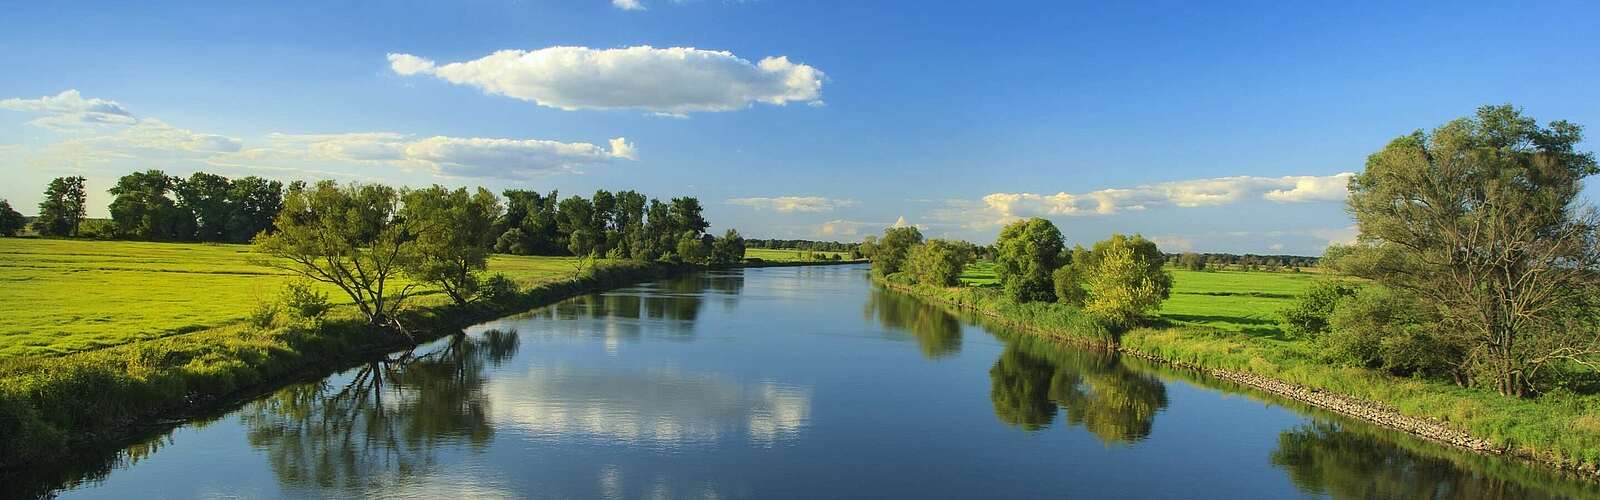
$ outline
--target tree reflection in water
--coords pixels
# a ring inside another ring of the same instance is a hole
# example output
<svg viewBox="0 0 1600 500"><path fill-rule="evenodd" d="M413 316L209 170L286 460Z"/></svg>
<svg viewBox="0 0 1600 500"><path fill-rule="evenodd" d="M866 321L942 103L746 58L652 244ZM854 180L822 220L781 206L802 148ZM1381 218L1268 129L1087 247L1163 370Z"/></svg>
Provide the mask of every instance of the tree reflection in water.
<svg viewBox="0 0 1600 500"><path fill-rule="evenodd" d="M486 363L497 365L515 355L520 344L516 332L490 330L473 339L459 333L428 354L407 353L371 363L356 370L349 382L338 387L326 381L290 387L246 407L241 413L250 445L264 451L276 476L287 486L326 488L357 492L376 484L405 481L434 467L436 449L442 444L463 444L480 451L493 439L483 374Z"/></svg>
<svg viewBox="0 0 1600 500"><path fill-rule="evenodd" d="M958 318L943 308L912 297L875 287L869 296L863 315L869 319L875 318L886 329L909 333L919 346L924 356L931 359L952 355L960 352L962 339L961 325Z"/></svg>
<svg viewBox="0 0 1600 500"><path fill-rule="evenodd" d="M1407 447L1397 439L1413 440L1406 436L1393 436L1388 439L1347 428L1335 423L1318 421L1285 431L1279 436L1279 447L1269 458L1274 466L1286 471L1294 484L1303 491L1340 498L1492 499L1556 498L1582 498L1600 495L1600 489L1591 484L1543 479L1547 474L1537 474L1522 464L1491 462L1492 458L1471 456L1451 451L1433 449L1437 446L1419 442Z"/></svg>
<svg viewBox="0 0 1600 500"><path fill-rule="evenodd" d="M997 418L1005 423L1032 431L1048 427L1055 419L1058 408L1065 409L1067 424L1082 427L1107 444L1132 444L1150 436L1156 414L1168 406L1165 384L1153 376L1134 372L1120 363L1115 353L1062 346L1046 340L1022 336L1009 339L1004 352L991 369L991 398Z"/></svg>

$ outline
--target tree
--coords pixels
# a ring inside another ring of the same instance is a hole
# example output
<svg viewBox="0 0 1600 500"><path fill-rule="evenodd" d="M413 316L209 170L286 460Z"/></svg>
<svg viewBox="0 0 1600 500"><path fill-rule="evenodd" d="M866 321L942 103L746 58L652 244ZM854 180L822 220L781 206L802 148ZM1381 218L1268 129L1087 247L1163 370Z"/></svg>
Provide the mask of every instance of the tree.
<svg viewBox="0 0 1600 500"><path fill-rule="evenodd" d="M1051 274L1063 264L1063 244L1061 232L1048 219L1033 218L1014 222L1003 227L995 244L997 250L995 271L1005 293L1011 299L1020 302L1045 301L1056 301Z"/></svg>
<svg viewBox="0 0 1600 500"><path fill-rule="evenodd" d="M674 229L670 207L655 199L651 199L648 204L646 225L644 231L645 236L642 247L644 258L650 260L665 257L669 254L675 252L678 239L682 234Z"/></svg>
<svg viewBox="0 0 1600 500"><path fill-rule="evenodd" d="M231 210L228 216L225 231L229 242L248 242L259 233L272 230L273 221L283 206L283 185L280 181L267 180L253 175L231 181L227 197Z"/></svg>
<svg viewBox="0 0 1600 500"><path fill-rule="evenodd" d="M417 237L411 248L412 256L407 259L407 272L417 280L438 285L457 305L464 305L475 299L480 288L478 274L486 269L493 227L502 210L498 199L488 190L479 187L475 193L469 193L464 187L451 191L437 185L405 193L400 216L414 227Z"/></svg>
<svg viewBox="0 0 1600 500"><path fill-rule="evenodd" d="M676 255L684 262L696 264L706 264L710 255L711 245L695 231L684 231L681 235L676 246Z"/></svg>
<svg viewBox="0 0 1600 500"><path fill-rule="evenodd" d="M1334 280L1321 280L1314 283L1303 291L1291 305L1279 311L1279 324L1289 336L1313 339L1329 332L1329 319L1339 302L1356 294L1358 287L1346 282Z"/></svg>
<svg viewBox="0 0 1600 500"><path fill-rule="evenodd" d="M876 253L878 241L876 235L867 235L857 247L862 258L872 259Z"/></svg>
<svg viewBox="0 0 1600 500"><path fill-rule="evenodd" d="M717 265L730 265L742 262L745 254L745 241L738 231L730 228L726 231L722 237L718 238L713 242L711 252L711 263Z"/></svg>
<svg viewBox="0 0 1600 500"><path fill-rule="evenodd" d="M177 198L177 208L191 216L194 222L194 237L200 241L215 242L228 240L228 227L234 207L231 197L232 183L226 178L218 175L201 172L196 172L186 179L173 178L172 186Z"/></svg>
<svg viewBox="0 0 1600 500"><path fill-rule="evenodd" d="M607 256L611 250L620 244L622 235L613 224L617 207L617 199L611 192L598 189L591 199L592 210L590 228L596 236L596 247L593 252L596 256Z"/></svg>
<svg viewBox="0 0 1600 500"><path fill-rule="evenodd" d="M4 199L0 199L0 236L5 236L9 237L16 236L23 228L25 224L25 220L23 215L12 208L8 201Z"/></svg>
<svg viewBox="0 0 1600 500"><path fill-rule="evenodd" d="M411 247L417 235L410 222L397 216L400 208L400 193L391 187L374 184L352 184L342 187L332 181L321 181L314 186L289 190L284 200L284 207L274 222L277 232L258 235L253 243L257 251L273 258L260 261L262 265L282 269L313 280L334 285L347 295L372 325L394 324L393 316L415 285L407 284L396 293L389 285L412 255Z"/></svg>
<svg viewBox="0 0 1600 500"><path fill-rule="evenodd" d="M1084 311L1114 326L1128 327L1149 311L1158 308L1161 302L1169 297L1171 286L1171 276L1163 270L1164 260L1160 251L1154 243L1137 235L1130 238L1117 233L1109 239L1095 244L1085 278L1087 296L1084 301Z"/></svg>
<svg viewBox="0 0 1600 500"><path fill-rule="evenodd" d="M109 208L117 237L156 240L187 240L193 238L195 227L194 215L178 207L170 195L179 182L178 178L167 176L163 171L151 169L144 172L135 172L121 177L116 185L107 191L115 197Z"/></svg>
<svg viewBox="0 0 1600 500"><path fill-rule="evenodd" d="M591 201L578 196L572 196L560 202L557 220L558 231L566 237L566 248L572 255L580 257L588 257L594 254L602 240L603 236L593 227L594 217L594 207Z"/></svg>
<svg viewBox="0 0 1600 500"><path fill-rule="evenodd" d="M612 225L620 234L613 250L619 258L645 259L644 246L645 210L648 201L643 194L630 190L618 192L616 196L616 209L613 215Z"/></svg>
<svg viewBox="0 0 1600 500"><path fill-rule="evenodd" d="M1360 269L1361 275L1412 295L1442 318L1441 329L1469 332L1472 339L1466 362L1476 381L1505 394L1520 396L1539 391L1540 383L1559 364L1599 366L1600 338L1592 320L1600 268L1600 256L1594 244L1597 224L1593 211L1576 208L1582 179L1600 171L1593 154L1574 150L1582 138L1580 126L1559 120L1542 127L1509 105L1480 107L1475 117L1454 120L1427 133L1419 130L1395 139L1368 159L1364 171L1351 179L1348 205L1357 222L1364 250L1378 254Z"/></svg>
<svg viewBox="0 0 1600 500"><path fill-rule="evenodd" d="M919 283L944 287L955 286L959 284L958 278L966 266L972 262L974 253L972 244L964 242L940 239L931 239L912 248L907 257L906 270L916 277Z"/></svg>
<svg viewBox="0 0 1600 500"><path fill-rule="evenodd" d="M1194 271L1200 271L1205 269L1207 264L1205 256L1192 252L1185 252L1178 256L1178 265L1183 268Z"/></svg>
<svg viewBox="0 0 1600 500"><path fill-rule="evenodd" d="M884 234L874 247L872 268L880 275L885 276L902 271L911 248L923 241L923 235L916 227L908 226L886 228Z"/></svg>
<svg viewBox="0 0 1600 500"><path fill-rule="evenodd" d="M51 236L77 236L83 219L85 218L87 197L86 188L86 179L81 176L57 177L51 181L44 194L44 199L39 206L39 214L33 224L34 231L42 235Z"/></svg>

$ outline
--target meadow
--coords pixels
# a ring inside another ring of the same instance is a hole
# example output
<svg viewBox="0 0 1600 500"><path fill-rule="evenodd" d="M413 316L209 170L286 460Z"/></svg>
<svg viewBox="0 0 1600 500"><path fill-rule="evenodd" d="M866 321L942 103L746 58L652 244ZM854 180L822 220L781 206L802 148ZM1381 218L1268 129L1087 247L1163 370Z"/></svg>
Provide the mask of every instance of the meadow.
<svg viewBox="0 0 1600 500"><path fill-rule="evenodd" d="M241 322L261 303L274 300L285 284L300 278L283 271L255 263L262 257L252 252L248 245L127 242L17 238L0 238L0 358L66 354L202 330ZM579 270L576 258L494 255L489 262L490 272L503 273L527 287L573 277ZM425 305L443 301L443 296L424 288L415 303ZM319 285L334 303L347 304L350 300L331 285Z"/></svg>
<svg viewBox="0 0 1600 500"><path fill-rule="evenodd" d="M830 259L836 255L842 260L848 260L849 256L842 252L817 251L785 249L746 248L745 258L758 259L770 262L792 262L817 261L825 258Z"/></svg>

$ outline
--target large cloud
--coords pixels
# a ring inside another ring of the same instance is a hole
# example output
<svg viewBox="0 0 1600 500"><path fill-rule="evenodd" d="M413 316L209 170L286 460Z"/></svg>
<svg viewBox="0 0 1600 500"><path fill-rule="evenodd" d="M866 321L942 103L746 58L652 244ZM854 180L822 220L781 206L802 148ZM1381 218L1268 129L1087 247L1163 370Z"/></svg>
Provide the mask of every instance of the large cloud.
<svg viewBox="0 0 1600 500"><path fill-rule="evenodd" d="M234 155L217 159L217 163L275 168L288 168L293 165L315 165L344 164L362 166L385 166L428 169L443 177L494 178L515 179L577 170L584 166L601 164L619 159L638 159L633 146L621 137L610 140L609 149L590 143L527 139L475 138L435 136L418 139L404 134L385 132L336 134L273 134L268 136L264 147L246 150Z"/></svg>
<svg viewBox="0 0 1600 500"><path fill-rule="evenodd" d="M392 53L387 56L392 70L399 75L428 74L455 84L473 86L492 94L502 95L564 110L595 109L635 109L671 115L743 109L755 102L782 105L793 102L819 104L825 74L812 66L790 62L785 56L767 57L754 64L727 51L711 51L685 47L659 48L645 46L611 49L560 46L529 51L505 49L476 60L438 65L433 61L409 54Z"/></svg>
<svg viewBox="0 0 1600 500"><path fill-rule="evenodd" d="M43 115L29 122L32 125L59 131L73 131L85 128L106 125L132 125L138 122L132 113L115 101L93 98L85 100L76 89L68 89L54 96L46 96L35 99L9 98L0 101L0 109L33 113Z"/></svg>
<svg viewBox="0 0 1600 500"><path fill-rule="evenodd" d="M758 210L769 209L781 213L802 212L811 213L832 211L838 208L851 206L856 204L854 200L836 199L817 196L781 196L777 197L755 197L737 198L726 200L731 204L751 207Z"/></svg>
<svg viewBox="0 0 1600 500"><path fill-rule="evenodd" d="M1000 221L1033 216L1071 216L1108 215L1126 211L1137 211L1166 206L1191 207L1226 205L1248 200L1264 200L1281 203L1293 203L1343 200L1351 173L1341 173L1329 176L1301 176L1267 177L1241 176L1168 182L1120 189L1106 189L1078 194L1062 192L1050 195L1027 193L994 193L983 197L984 207Z"/></svg>

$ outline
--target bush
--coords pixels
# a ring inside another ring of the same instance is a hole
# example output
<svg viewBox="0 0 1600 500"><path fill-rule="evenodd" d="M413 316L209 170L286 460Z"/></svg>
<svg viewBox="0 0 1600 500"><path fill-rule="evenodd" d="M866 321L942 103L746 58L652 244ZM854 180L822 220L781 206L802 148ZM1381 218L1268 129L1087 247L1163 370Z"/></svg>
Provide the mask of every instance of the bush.
<svg viewBox="0 0 1600 500"><path fill-rule="evenodd" d="M958 285L961 271L974 259L970 244L950 240L934 239L912 248L908 255L906 269L921 283L935 286L948 287Z"/></svg>
<svg viewBox="0 0 1600 500"><path fill-rule="evenodd" d="M877 242L871 255L873 270L881 276L887 276L904 270L910 249L923 241L923 236L917 228L909 226L903 227L893 227L886 229L883 238Z"/></svg>
<svg viewBox="0 0 1600 500"><path fill-rule="evenodd" d="M496 273L485 281L479 294L479 298L490 303L503 303L515 299L520 292L519 288L515 281L501 273Z"/></svg>
<svg viewBox="0 0 1600 500"><path fill-rule="evenodd" d="M320 320L333 306L327 293L315 290L310 282L302 280L289 283L285 287L281 295L281 303L297 318L313 320Z"/></svg>
<svg viewBox="0 0 1600 500"><path fill-rule="evenodd" d="M1329 319L1339 302L1356 294L1359 288L1349 283L1335 280L1321 280L1314 283L1298 296L1293 304L1279 311L1279 323L1286 334L1296 337L1315 337L1329 332Z"/></svg>
<svg viewBox="0 0 1600 500"><path fill-rule="evenodd" d="M1077 265L1076 261L1072 264L1061 266L1051 275L1057 300L1060 303L1078 307L1082 306L1087 297L1087 292L1084 288L1085 274L1084 266Z"/></svg>
<svg viewBox="0 0 1600 500"><path fill-rule="evenodd" d="M1099 242L1094 246L1092 263L1086 276L1087 296L1084 301L1084 311L1114 326L1125 327L1130 326L1149 311L1159 308L1161 302L1170 296L1172 277L1162 269L1165 261L1156 245L1140 236L1128 237L1118 234L1109 239Z"/></svg>
<svg viewBox="0 0 1600 500"><path fill-rule="evenodd" d="M1338 302L1328 320L1330 330L1319 339L1325 357L1334 362L1371 368L1380 368L1396 374L1450 375L1459 382L1463 381L1459 369L1466 353L1465 343L1459 337L1442 333L1437 317L1426 310L1412 298L1387 287L1374 285L1362 288L1354 294Z"/></svg>
<svg viewBox="0 0 1600 500"><path fill-rule="evenodd" d="M262 329L274 327L280 308L276 302L269 301L260 301L247 317L248 323Z"/></svg>

